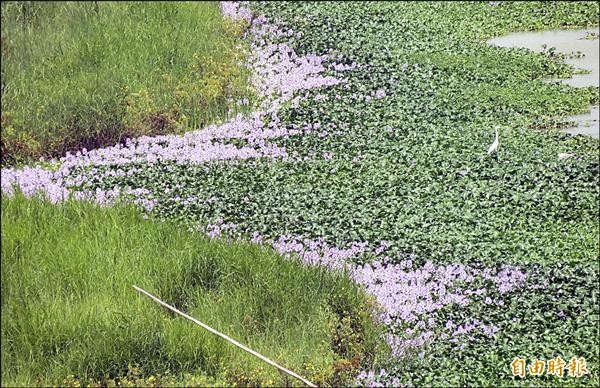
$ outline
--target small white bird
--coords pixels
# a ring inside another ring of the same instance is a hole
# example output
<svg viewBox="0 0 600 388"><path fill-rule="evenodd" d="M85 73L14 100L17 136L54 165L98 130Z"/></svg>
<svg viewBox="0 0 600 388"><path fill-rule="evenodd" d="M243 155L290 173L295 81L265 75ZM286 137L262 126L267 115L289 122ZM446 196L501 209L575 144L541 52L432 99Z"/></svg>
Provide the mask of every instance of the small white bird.
<svg viewBox="0 0 600 388"><path fill-rule="evenodd" d="M497 152L497 148L498 149L500 143L499 142L498 130L496 127L495 132L495 139L494 141L489 148L487 153L490 155L495 152Z"/></svg>
<svg viewBox="0 0 600 388"><path fill-rule="evenodd" d="M575 157L575 154L569 153L559 153L558 155L558 159L561 160L565 160L570 158Z"/></svg>

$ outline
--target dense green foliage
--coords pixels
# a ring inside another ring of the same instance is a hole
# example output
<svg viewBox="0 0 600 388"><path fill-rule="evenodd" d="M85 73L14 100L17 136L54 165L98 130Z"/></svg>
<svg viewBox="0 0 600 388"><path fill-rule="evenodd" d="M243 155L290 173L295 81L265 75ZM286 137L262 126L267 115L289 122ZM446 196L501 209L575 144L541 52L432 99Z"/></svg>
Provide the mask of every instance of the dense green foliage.
<svg viewBox="0 0 600 388"><path fill-rule="evenodd" d="M570 75L573 70L553 57L524 50L487 47L486 39L509 31L598 25L598 2L500 3L409 2L257 3L253 8L303 34L286 38L297 53L333 54L361 67L344 73L348 84L311 92L308 101L284 111L282 125L321 124L320 132L276 140L295 156L310 156L309 161L252 161L229 165L183 166L158 163L127 179L108 179L101 184L106 190L117 184L149 188L160 202L156 209L163 217L204 224L220 217L239 226L233 233L244 237L256 230L270 239L289 234L309 238L321 238L340 247L355 241L389 241L391 253L416 253L418 262L453 263L494 266L504 263L518 264L529 275L526 289L510 295L504 307L475 304L445 311L442 317L483 317L502 326L493 340L482 338L467 342L463 350L438 340L424 350L424 357L402 360L388 367L406 384L513 384L509 363L517 354L528 359L586 357L591 375L569 382L598 382L600 366L598 350L599 142L593 138L568 136L556 130L562 117L587 110L591 102L598 102L598 89L576 89L557 83L545 83L543 78ZM499 125L501 146L497 158L488 158L485 151L494 138L494 127ZM564 384L568 381L545 376L525 383ZM379 89L387 92L383 99L367 98ZM173 197L208 199L185 204ZM575 159L558 160L561 152L575 153ZM321 157L331 151L332 161ZM313 99L318 93L326 98Z"/></svg>
<svg viewBox="0 0 600 388"><path fill-rule="evenodd" d="M2 198L2 271L1 275L2 331L2 386L72 384L76 382L156 384L151 377L163 379L157 384L259 384L282 385L284 376L261 361L186 320L167 311L133 289L134 283L202 321L320 384L343 384L351 375L335 366L342 361L355 358L357 367L370 365L375 354L376 329L370 322L365 294L345 276L319 268L308 268L256 245L210 241L168 223L153 223L129 208L101 208L71 201L55 206L44 201L17 196L13 199Z"/></svg>
<svg viewBox="0 0 600 388"><path fill-rule="evenodd" d="M43 2L14 1L2 3L1 51L2 115L2 162L19 162L33 158L62 156L66 151L110 145L132 136L178 132L197 128L224 118L238 110L237 101L251 96L246 81L246 71L239 63L244 53L236 47L241 31L239 27L224 22L217 3L201 2L150 2Z"/></svg>
<svg viewBox="0 0 600 388"><path fill-rule="evenodd" d="M463 322L471 317L496 325L500 330L492 336L468 335L453 343L436 340L409 357L378 363L387 369L386 380L415 385L599 385L600 375L598 266L600 243L599 140L559 132L563 117L583 112L600 100L597 88L575 89L545 78L570 76L574 70L560 61L560 56L487 46L486 39L510 31L598 25L599 2L261 2L252 4L253 10L294 30L295 34L279 37L299 54L333 55L331 62L358 63L358 67L337 75L347 81L336 86L310 91L297 108L288 103L280 114L282 127L314 128L313 132L271 140L284 147L292 157L284 160L258 159L190 165L159 161L153 163L94 166L94 176L119 169L119 174L84 182L85 189L127 187L150 189L157 216L191 226L204 226L220 218L237 226L227 232L233 236L247 238L255 232L273 241L284 235L312 239L322 238L332 246L345 247L358 240L377 246L383 239L391 246L384 254L395 260L414 253L417 266L431 260L436 265L461 263L476 268L498 268L504 264L517 265L527 276L525 287L503 294L503 306L476 300L466 306L447 305L435 317L437 328L449 321ZM318 269L313 274L281 269L262 275L262 260L280 260L258 248L240 245L254 252L252 264L234 255L232 267L223 258L223 268L252 266L270 287L239 286L264 303L272 286L283 291L284 276L302 276L302 282L293 298L313 298L334 311L327 296L302 294L329 289L320 285L325 275ZM516 355L528 360L585 357L590 374L579 378L545 376L515 380L508 365ZM205 242L175 241L178 268L157 267L175 280L166 284L149 275L146 282L167 299L177 299L177 281L185 278L193 245ZM324 356L311 335L318 337L318 330L296 343L278 342L276 357L309 373L292 351L295 347L313 352L322 369L335 355ZM327 282L357 310L362 309L358 292L340 277ZM231 332L263 349L262 337L248 334L249 321ZM133 244L119 242L128 233L120 232L113 240L102 242L102 257L113 257L116 253L104 251L113 244L123 249ZM15 255L28 240L13 237L12 248L3 248L3 296L5 284L5 253ZM485 154L498 127L500 139L499 152L491 158ZM118 363L146 361L131 347ZM142 310L146 320L171 333L168 325ZM32 245L36 256L61 246L48 243L42 246ZM154 367L187 370L156 357ZM231 353L223 355L206 344L207 353L240 363ZM70 364L74 368L98 370L94 357L91 362ZM117 294L131 309L128 284ZM272 324L293 336L299 333L287 323ZM44 222L28 219L36 227L53 237ZM18 208L23 202L3 202L3 211ZM312 311L323 323L338 319ZM147 249L170 255L159 243ZM189 310L207 320L196 303ZM559 160L558 153L574 153L571 159ZM234 324L226 311L218 319ZM176 356L191 361L185 348ZM491 293L496 292L490 284L480 284ZM373 258L366 254L356 260L368 261ZM204 301L196 293L190 301ZM152 336L144 336L152 350ZM75 233L69 222L62 227ZM68 373L66 368L51 376Z"/></svg>

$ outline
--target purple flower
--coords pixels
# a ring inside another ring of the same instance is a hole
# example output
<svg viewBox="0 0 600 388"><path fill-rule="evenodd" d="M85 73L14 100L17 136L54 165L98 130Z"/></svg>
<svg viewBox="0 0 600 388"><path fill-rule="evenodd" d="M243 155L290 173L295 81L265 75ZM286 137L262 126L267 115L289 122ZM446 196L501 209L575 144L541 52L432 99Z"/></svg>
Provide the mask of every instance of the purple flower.
<svg viewBox="0 0 600 388"><path fill-rule="evenodd" d="M235 162L255 158L286 159L290 156L285 148L273 140L308 134L314 130L322 138L330 135L319 122L306 126L282 127L279 112L285 106L299 107L302 101L315 94L310 90L339 85L349 88L340 77L325 75L328 58L314 54L299 55L279 38L297 34L270 22L263 16L254 17L244 3L220 2L223 14L234 21L252 22L250 29L252 52L247 64L252 72L251 81L260 98L257 111L245 116L240 114L219 125L212 125L181 135L145 136L110 147L64 155L57 171L28 167L18 170L7 168L1 170L1 190L3 195L11 196L19 190L29 197L42 194L55 204L70 197L95 202L105 207L122 199L150 212L159 204L151 191L144 188L124 188L107 183L116 178L134 176L142 171L137 165L167 162L192 165L221 162ZM443 321L438 312L448 306L464 307L481 297L487 305L491 303L490 290L480 287L478 280L488 280L503 294L524 286L528 276L515 266L503 266L498 270L491 268L480 270L461 264L438 265L429 261L419 267L415 254L407 253L394 257L388 252L389 244L385 241L373 245L358 241L342 246L335 246L322 239L311 239L300 236L281 236L273 241L266 241L255 231L250 240L255 243L268 243L285 257L299 260L306 265L319 265L338 271L344 271L374 297L382 309L379 319L390 327L386 338L397 358L436 339L436 335L465 335L478 329L490 338L499 329L474 320L460 322L446 321L443 327L435 327L437 322ZM237 225L219 218L214 222L198 228L212 238L222 236L236 229ZM217 198L173 197L174 201L184 204L197 203L208 205L215 203ZM368 371L358 376L374 386L386 372ZM377 257L373 262L363 265L353 264L351 260L367 254ZM364 98L368 101L387 97L386 91L380 88ZM334 63L328 66L337 73L359 66ZM334 156L332 152L324 152L323 158L330 161ZM231 139L243 140L241 147L231 144ZM316 94L315 101L325 100L326 95ZM333 124L327 122L326 129L335 131ZM352 160L359 164L363 157L359 155ZM109 190L96 188L98 181ZM178 193L176 186L164 191ZM493 301L500 306L505 302L499 299ZM309 157L318 158L317 152ZM385 131L394 132L390 126ZM240 104L248 105L247 99Z"/></svg>
<svg viewBox="0 0 600 388"><path fill-rule="evenodd" d="M385 91L386 90L380 89L376 91L375 90L374 95L376 99L381 99L387 96Z"/></svg>

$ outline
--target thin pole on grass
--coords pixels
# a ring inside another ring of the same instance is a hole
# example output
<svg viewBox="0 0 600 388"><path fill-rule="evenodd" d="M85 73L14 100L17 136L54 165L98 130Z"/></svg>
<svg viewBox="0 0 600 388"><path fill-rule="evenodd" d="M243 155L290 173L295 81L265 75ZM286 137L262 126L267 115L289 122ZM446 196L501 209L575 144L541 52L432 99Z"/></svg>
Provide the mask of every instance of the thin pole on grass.
<svg viewBox="0 0 600 388"><path fill-rule="evenodd" d="M222 338L273 366L286 373L298 379L308 386L311 387L317 387L317 386L295 373L279 365L273 361L220 332L184 313L172 306L162 301L153 295L142 289L134 285L132 287L139 292L147 296L159 304L184 317L209 331L214 334Z"/></svg>

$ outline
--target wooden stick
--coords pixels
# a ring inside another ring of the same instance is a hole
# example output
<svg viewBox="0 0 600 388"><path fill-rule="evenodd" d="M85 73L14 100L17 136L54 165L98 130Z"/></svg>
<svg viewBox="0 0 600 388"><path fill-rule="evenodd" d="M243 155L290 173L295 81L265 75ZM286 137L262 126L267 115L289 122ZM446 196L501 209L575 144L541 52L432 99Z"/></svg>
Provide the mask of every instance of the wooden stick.
<svg viewBox="0 0 600 388"><path fill-rule="evenodd" d="M161 305L197 324L214 334L215 334L244 350L286 373L298 379L310 387L317 387L317 386L295 373L279 365L273 361L238 342L224 334L212 328L166 303L144 290L134 285L133 288L142 293Z"/></svg>

